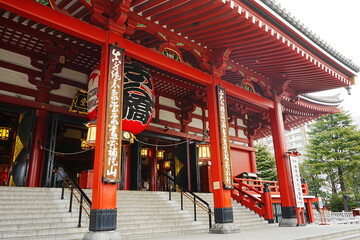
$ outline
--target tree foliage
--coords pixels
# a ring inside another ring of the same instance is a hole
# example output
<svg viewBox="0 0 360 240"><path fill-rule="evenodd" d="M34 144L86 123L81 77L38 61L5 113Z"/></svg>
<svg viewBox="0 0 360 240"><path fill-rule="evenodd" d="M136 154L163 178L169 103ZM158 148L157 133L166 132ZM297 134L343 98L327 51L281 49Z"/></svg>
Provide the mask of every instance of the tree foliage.
<svg viewBox="0 0 360 240"><path fill-rule="evenodd" d="M360 151L360 133L352 123L351 116L345 112L343 113L331 114L321 117L312 125L309 133L310 137L310 143L307 148L307 158L302 166L303 172L303 177L307 175L310 191L316 195L327 195L326 197L330 203L332 199L342 199L343 210L349 211L349 208L359 200L359 190L360 183L359 179ZM335 206L335 200L333 200Z"/></svg>
<svg viewBox="0 0 360 240"><path fill-rule="evenodd" d="M256 158L258 175L262 180L273 181L277 181L277 177L275 160L274 158L265 146L260 145L256 146L257 150L256 154Z"/></svg>

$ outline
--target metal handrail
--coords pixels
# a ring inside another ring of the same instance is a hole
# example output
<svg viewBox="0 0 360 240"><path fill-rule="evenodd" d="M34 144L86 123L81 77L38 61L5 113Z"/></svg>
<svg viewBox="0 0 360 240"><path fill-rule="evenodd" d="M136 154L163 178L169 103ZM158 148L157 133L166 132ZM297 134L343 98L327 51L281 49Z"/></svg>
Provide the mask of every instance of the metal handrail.
<svg viewBox="0 0 360 240"><path fill-rule="evenodd" d="M208 213L209 219L209 229L211 229L212 225L212 219L211 215L214 213L211 210L210 206L207 202L197 195L186 188L180 185L176 180L169 176L161 172L159 172L159 174L164 176L169 180L168 182L169 200L171 200L171 194L170 181L171 181L176 185L178 186L181 191L181 210L183 210L183 195L184 195L194 203L194 221L197 221L196 206L197 205L201 208Z"/></svg>
<svg viewBox="0 0 360 240"><path fill-rule="evenodd" d="M88 216L90 216L90 212L91 211L87 210L92 208L91 207L92 203L90 199L77 183L72 179L68 177L68 175L64 169L65 177L63 180L62 188L61 199L64 199L64 191L65 187L70 189L71 191L69 207L69 212L72 212L72 208L73 196L76 198L80 205L79 212L78 228L79 227L81 227L82 210L84 209L84 210ZM58 171L55 167L53 172L57 173ZM79 196L74 193L74 188L79 195ZM84 205L85 201L85 205L89 208L87 209Z"/></svg>

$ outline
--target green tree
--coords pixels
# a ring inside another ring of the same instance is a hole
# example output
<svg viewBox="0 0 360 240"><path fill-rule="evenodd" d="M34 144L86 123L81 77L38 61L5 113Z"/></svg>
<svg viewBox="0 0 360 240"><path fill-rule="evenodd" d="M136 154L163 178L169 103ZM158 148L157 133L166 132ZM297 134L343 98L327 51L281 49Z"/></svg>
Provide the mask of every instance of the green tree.
<svg viewBox="0 0 360 240"><path fill-rule="evenodd" d="M275 160L274 158L265 146L260 145L256 146L257 150L256 155L256 159L258 175L262 180L273 181L277 181L277 177Z"/></svg>
<svg viewBox="0 0 360 240"><path fill-rule="evenodd" d="M358 177L359 173L354 170L359 168L360 160L360 133L352 123L351 117L348 113L344 112L343 113L331 114L321 117L312 125L309 133L310 137L308 148L307 160L304 162L303 167L307 172L306 174L317 178L315 179L309 178L311 191L320 193L320 191L315 189L320 185L324 192L331 192L331 196L328 196L328 199L337 199L336 195L341 197L344 211L349 211L349 203L355 201L356 190L359 193L359 182L353 182L354 178Z"/></svg>

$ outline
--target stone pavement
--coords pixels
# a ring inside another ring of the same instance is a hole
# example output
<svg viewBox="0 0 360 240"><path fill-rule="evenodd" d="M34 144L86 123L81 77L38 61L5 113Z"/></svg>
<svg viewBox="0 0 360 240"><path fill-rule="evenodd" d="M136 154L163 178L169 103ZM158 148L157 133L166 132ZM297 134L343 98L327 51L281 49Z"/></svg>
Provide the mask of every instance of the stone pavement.
<svg viewBox="0 0 360 240"><path fill-rule="evenodd" d="M219 240L274 240L294 240L317 239L325 239L322 235L329 235L325 238L328 239L343 239L338 235L342 235L341 233L345 231L358 230L357 235L358 237L351 239L360 239L360 224L352 224L330 225L316 225L312 224L301 227L280 227L276 224L272 224L272 226L267 228L259 229L251 229L243 230L239 233L231 234L211 234L205 233L188 235L176 236L172 236L160 238L156 238L156 240ZM335 237L334 238L329 236L330 235Z"/></svg>

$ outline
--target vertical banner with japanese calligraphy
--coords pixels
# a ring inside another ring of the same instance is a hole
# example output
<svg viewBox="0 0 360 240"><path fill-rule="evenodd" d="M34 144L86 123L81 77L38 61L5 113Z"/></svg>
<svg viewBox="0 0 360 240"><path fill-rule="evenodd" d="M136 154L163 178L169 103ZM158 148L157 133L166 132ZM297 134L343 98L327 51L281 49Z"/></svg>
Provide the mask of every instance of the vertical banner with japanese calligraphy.
<svg viewBox="0 0 360 240"><path fill-rule="evenodd" d="M124 49L112 44L109 47L109 59L108 74L107 97L106 106L105 129L105 143L103 169L103 182L116 183L120 182L121 164L121 145L122 137L121 130L122 112L123 86L124 64Z"/></svg>
<svg viewBox="0 0 360 240"><path fill-rule="evenodd" d="M293 183L294 187L296 202L296 207L303 208L305 207L304 202L302 188L301 180L300 175L300 171L298 162L298 158L294 156L289 155L291 167Z"/></svg>
<svg viewBox="0 0 360 240"><path fill-rule="evenodd" d="M226 99L226 92L224 88L217 86L217 95L218 105L220 136L221 157L222 167L222 172L224 187L226 189L233 189L232 163L230 157L230 149L228 129L229 129L228 124L227 106Z"/></svg>

